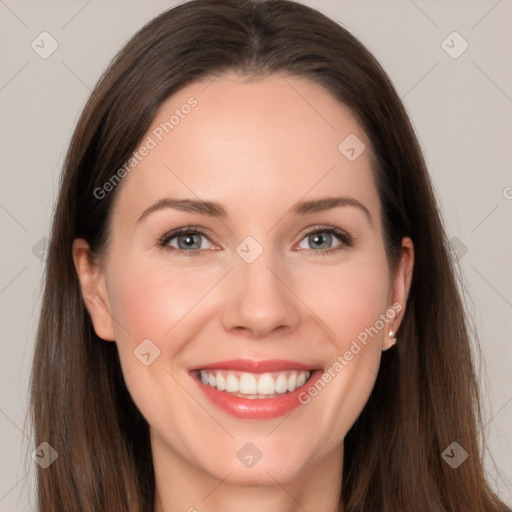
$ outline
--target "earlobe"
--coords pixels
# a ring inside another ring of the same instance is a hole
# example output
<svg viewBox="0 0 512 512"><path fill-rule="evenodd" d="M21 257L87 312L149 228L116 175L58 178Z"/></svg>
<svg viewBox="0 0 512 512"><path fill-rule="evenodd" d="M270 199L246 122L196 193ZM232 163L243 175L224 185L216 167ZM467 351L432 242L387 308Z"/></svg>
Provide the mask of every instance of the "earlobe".
<svg viewBox="0 0 512 512"><path fill-rule="evenodd" d="M396 343L399 335L398 331L405 313L407 300L412 280L414 265L414 245L410 237L404 237L402 240L400 258L393 282L393 300L392 298L393 309L396 309L395 305L400 305L400 308L395 318L390 321L389 328L389 332L385 332L384 350L388 349Z"/></svg>
<svg viewBox="0 0 512 512"><path fill-rule="evenodd" d="M72 250L73 259L78 278L80 282L82 296L86 307L89 313L96 334L101 338L108 341L114 341L115 337L104 273L100 266L92 260L88 243L83 239L75 239L73 243Z"/></svg>

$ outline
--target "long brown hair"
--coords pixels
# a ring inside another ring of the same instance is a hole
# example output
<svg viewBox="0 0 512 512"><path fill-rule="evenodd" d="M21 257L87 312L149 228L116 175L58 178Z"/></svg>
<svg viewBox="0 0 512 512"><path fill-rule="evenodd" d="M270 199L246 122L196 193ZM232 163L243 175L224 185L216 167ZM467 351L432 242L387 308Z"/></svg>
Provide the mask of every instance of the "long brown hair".
<svg viewBox="0 0 512 512"><path fill-rule="evenodd" d="M479 393L471 355L469 330L444 229L420 147L402 104L385 72L368 50L341 26L312 8L288 0L192 0L164 12L141 29L117 55L96 86L78 122L66 158L53 222L45 272L45 284L34 359L31 395L36 446L46 440L60 455L48 469L38 468L38 503L40 512L153 512L155 503L155 477L152 463L148 424L131 399L124 382L115 343L105 343L95 333L85 307L70 248L75 238L86 238L95 256L106 249L112 205L119 187L100 199L93 192L107 183L132 155L164 100L195 79L213 77L227 70L256 77L276 73L312 79L353 111L371 141L376 182L381 203L387 253L391 268L396 264L401 238L410 235L416 248L413 278L398 345L384 353L374 389L363 411L346 436L340 502L346 512L507 511L507 507L495 496L484 476L479 434L482 424ZM442 458L443 451L455 441L469 454L467 459L455 470Z"/></svg>

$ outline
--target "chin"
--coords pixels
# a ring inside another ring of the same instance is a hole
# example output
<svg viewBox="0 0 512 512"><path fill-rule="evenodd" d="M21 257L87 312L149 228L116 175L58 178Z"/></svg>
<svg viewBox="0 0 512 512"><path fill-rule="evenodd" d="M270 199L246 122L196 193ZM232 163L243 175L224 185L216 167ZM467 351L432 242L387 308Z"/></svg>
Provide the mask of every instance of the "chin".
<svg viewBox="0 0 512 512"><path fill-rule="evenodd" d="M237 440L230 440L229 446L224 445L223 455L219 457L213 455L206 460L202 460L200 464L204 471L218 481L224 480L234 485L259 486L275 486L277 480L281 485L299 478L311 465L311 461L306 457L303 449L295 443L295 448L291 451L289 446L283 451L284 443L272 442L255 440L254 442Z"/></svg>

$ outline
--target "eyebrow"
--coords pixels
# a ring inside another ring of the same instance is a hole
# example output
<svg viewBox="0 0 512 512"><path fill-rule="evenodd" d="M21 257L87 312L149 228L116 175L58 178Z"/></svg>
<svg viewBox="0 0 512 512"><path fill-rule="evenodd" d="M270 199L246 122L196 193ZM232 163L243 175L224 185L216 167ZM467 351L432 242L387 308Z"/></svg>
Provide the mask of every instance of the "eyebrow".
<svg viewBox="0 0 512 512"><path fill-rule="evenodd" d="M220 203L212 201L189 199L163 198L147 208L136 221L139 222L155 211L168 208L187 212L196 213L216 218L226 218L228 215L227 209ZM372 218L370 212L363 204L354 198L348 197L326 197L326 198L304 201L300 201L291 207L289 213L301 215L324 211L337 207L351 206L360 209L372 224Z"/></svg>

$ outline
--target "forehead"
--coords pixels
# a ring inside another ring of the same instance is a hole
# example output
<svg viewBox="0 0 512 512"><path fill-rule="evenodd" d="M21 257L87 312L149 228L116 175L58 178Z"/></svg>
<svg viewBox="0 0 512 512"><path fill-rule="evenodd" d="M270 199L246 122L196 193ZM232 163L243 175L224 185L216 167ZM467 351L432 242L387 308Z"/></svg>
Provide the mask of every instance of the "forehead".
<svg viewBox="0 0 512 512"><path fill-rule="evenodd" d="M192 83L177 92L163 103L140 144L149 148L125 178L117 199L116 214L135 217L152 202L166 196L195 197L217 200L238 209L237 215L253 215L256 209L290 206L303 196L343 194L355 195L360 201L372 204L377 198L370 167L370 143L350 110L319 85L307 79L278 74L250 79L241 75L228 74ZM352 149L361 154L355 159Z"/></svg>

